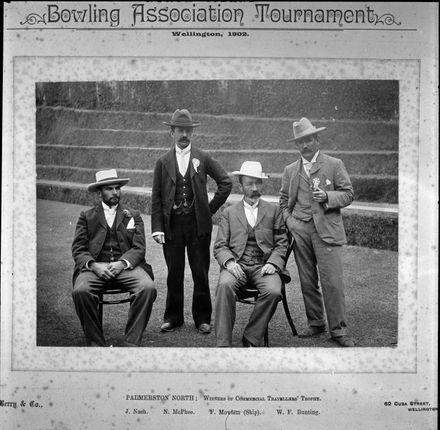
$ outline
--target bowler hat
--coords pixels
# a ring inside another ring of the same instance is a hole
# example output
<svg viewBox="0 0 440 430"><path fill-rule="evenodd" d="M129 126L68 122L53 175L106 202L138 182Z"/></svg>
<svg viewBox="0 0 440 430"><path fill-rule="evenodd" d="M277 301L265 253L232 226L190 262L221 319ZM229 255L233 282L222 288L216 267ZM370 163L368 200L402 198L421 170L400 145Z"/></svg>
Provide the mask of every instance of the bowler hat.
<svg viewBox="0 0 440 430"><path fill-rule="evenodd" d="M200 123L198 122L194 122L192 121L192 117L189 111L185 109L177 109L173 114L170 122L163 122L165 125L173 127L196 127L200 125Z"/></svg>
<svg viewBox="0 0 440 430"><path fill-rule="evenodd" d="M313 135L322 131L326 129L326 127L317 128L313 126L309 119L303 117L297 122L293 122L293 131L294 137L286 140L289 142L298 140L307 136Z"/></svg>
<svg viewBox="0 0 440 430"><path fill-rule="evenodd" d="M246 176L252 177L260 179L265 179L269 177L263 173L261 163L256 161L244 161L241 166L240 171L233 171L232 173L233 175Z"/></svg>
<svg viewBox="0 0 440 430"><path fill-rule="evenodd" d="M87 190L91 192L97 191L97 189L105 185L120 184L120 186L124 186L129 182L130 178L119 178L115 169L108 170L104 170L96 172L95 176L96 178L96 182L92 183L87 186Z"/></svg>

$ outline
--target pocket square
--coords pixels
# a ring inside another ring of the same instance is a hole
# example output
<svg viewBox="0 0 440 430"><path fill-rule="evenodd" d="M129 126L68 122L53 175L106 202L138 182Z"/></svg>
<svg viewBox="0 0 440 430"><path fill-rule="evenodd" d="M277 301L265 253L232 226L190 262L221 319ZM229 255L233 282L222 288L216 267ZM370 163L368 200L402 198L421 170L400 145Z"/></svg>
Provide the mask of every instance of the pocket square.
<svg viewBox="0 0 440 430"><path fill-rule="evenodd" d="M326 186L331 185L331 181L328 179L326 179Z"/></svg>
<svg viewBox="0 0 440 430"><path fill-rule="evenodd" d="M130 218L130 219L126 227L126 229L134 229L135 227L135 225L134 218Z"/></svg>

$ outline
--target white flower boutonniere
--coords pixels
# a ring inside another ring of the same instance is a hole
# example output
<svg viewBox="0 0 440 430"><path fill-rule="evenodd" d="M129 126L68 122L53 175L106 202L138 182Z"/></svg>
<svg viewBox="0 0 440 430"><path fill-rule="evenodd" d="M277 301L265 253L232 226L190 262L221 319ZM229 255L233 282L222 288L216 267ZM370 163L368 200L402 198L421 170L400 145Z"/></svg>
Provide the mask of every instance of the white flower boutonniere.
<svg viewBox="0 0 440 430"><path fill-rule="evenodd" d="M193 158L192 161L195 172L198 173L198 169L200 165L200 160L196 158Z"/></svg>
<svg viewBox="0 0 440 430"><path fill-rule="evenodd" d="M326 179L326 186L327 186L331 185L331 181L328 179Z"/></svg>
<svg viewBox="0 0 440 430"><path fill-rule="evenodd" d="M318 178L313 178L312 183L312 187L313 189L317 189L318 188L320 183L320 179Z"/></svg>

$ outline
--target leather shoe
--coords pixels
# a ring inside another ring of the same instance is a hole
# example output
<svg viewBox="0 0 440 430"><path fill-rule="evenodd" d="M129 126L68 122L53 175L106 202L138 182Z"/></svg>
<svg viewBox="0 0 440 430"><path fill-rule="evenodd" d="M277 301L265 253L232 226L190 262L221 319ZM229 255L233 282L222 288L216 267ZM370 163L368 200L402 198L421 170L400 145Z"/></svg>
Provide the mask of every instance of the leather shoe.
<svg viewBox="0 0 440 430"><path fill-rule="evenodd" d="M253 344L244 337L243 336L242 341L243 347L255 347L257 346Z"/></svg>
<svg viewBox="0 0 440 430"><path fill-rule="evenodd" d="M344 335L344 336L337 337L333 337L332 339L341 346L344 347L354 347L355 345L355 343L353 339L352 339L348 336Z"/></svg>
<svg viewBox="0 0 440 430"><path fill-rule="evenodd" d="M211 331L211 327L210 325L206 323L202 323L197 327L198 331L202 333L203 334L209 334Z"/></svg>
<svg viewBox="0 0 440 430"><path fill-rule="evenodd" d="M126 341L123 341L122 346L123 347L139 347L140 345Z"/></svg>
<svg viewBox="0 0 440 430"><path fill-rule="evenodd" d="M170 322L165 322L161 325L160 330L163 332L171 332L175 330L175 329L181 325L177 325Z"/></svg>
<svg viewBox="0 0 440 430"><path fill-rule="evenodd" d="M297 337L302 338L304 338L317 336L321 334L326 332L326 330L325 326L311 326L301 334Z"/></svg>

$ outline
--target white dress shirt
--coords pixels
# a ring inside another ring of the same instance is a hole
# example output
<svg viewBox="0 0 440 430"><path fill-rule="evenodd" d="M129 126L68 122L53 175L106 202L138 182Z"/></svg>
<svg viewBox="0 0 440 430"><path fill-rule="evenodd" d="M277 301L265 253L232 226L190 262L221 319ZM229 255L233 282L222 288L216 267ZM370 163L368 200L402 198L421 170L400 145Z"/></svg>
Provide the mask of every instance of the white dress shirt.
<svg viewBox="0 0 440 430"><path fill-rule="evenodd" d="M104 214L108 225L110 227L112 227L115 218L118 205L117 205L110 207L106 204L103 202L101 202L104 210Z"/></svg>
<svg viewBox="0 0 440 430"><path fill-rule="evenodd" d="M176 154L176 158L179 170L182 176L185 176L187 170L189 165L191 148L191 144L189 144L186 148L182 149L180 149L176 144L175 148Z"/></svg>
<svg viewBox="0 0 440 430"><path fill-rule="evenodd" d="M248 204L244 199L243 201L245 214L248 222L252 228L255 226L258 215L258 210L259 200L254 204L252 205Z"/></svg>
<svg viewBox="0 0 440 430"><path fill-rule="evenodd" d="M303 164L304 170L308 177L310 177L310 170L312 169L313 165L316 161L317 158L319 154L319 149L315 154L311 161L306 160L305 158L301 156Z"/></svg>

